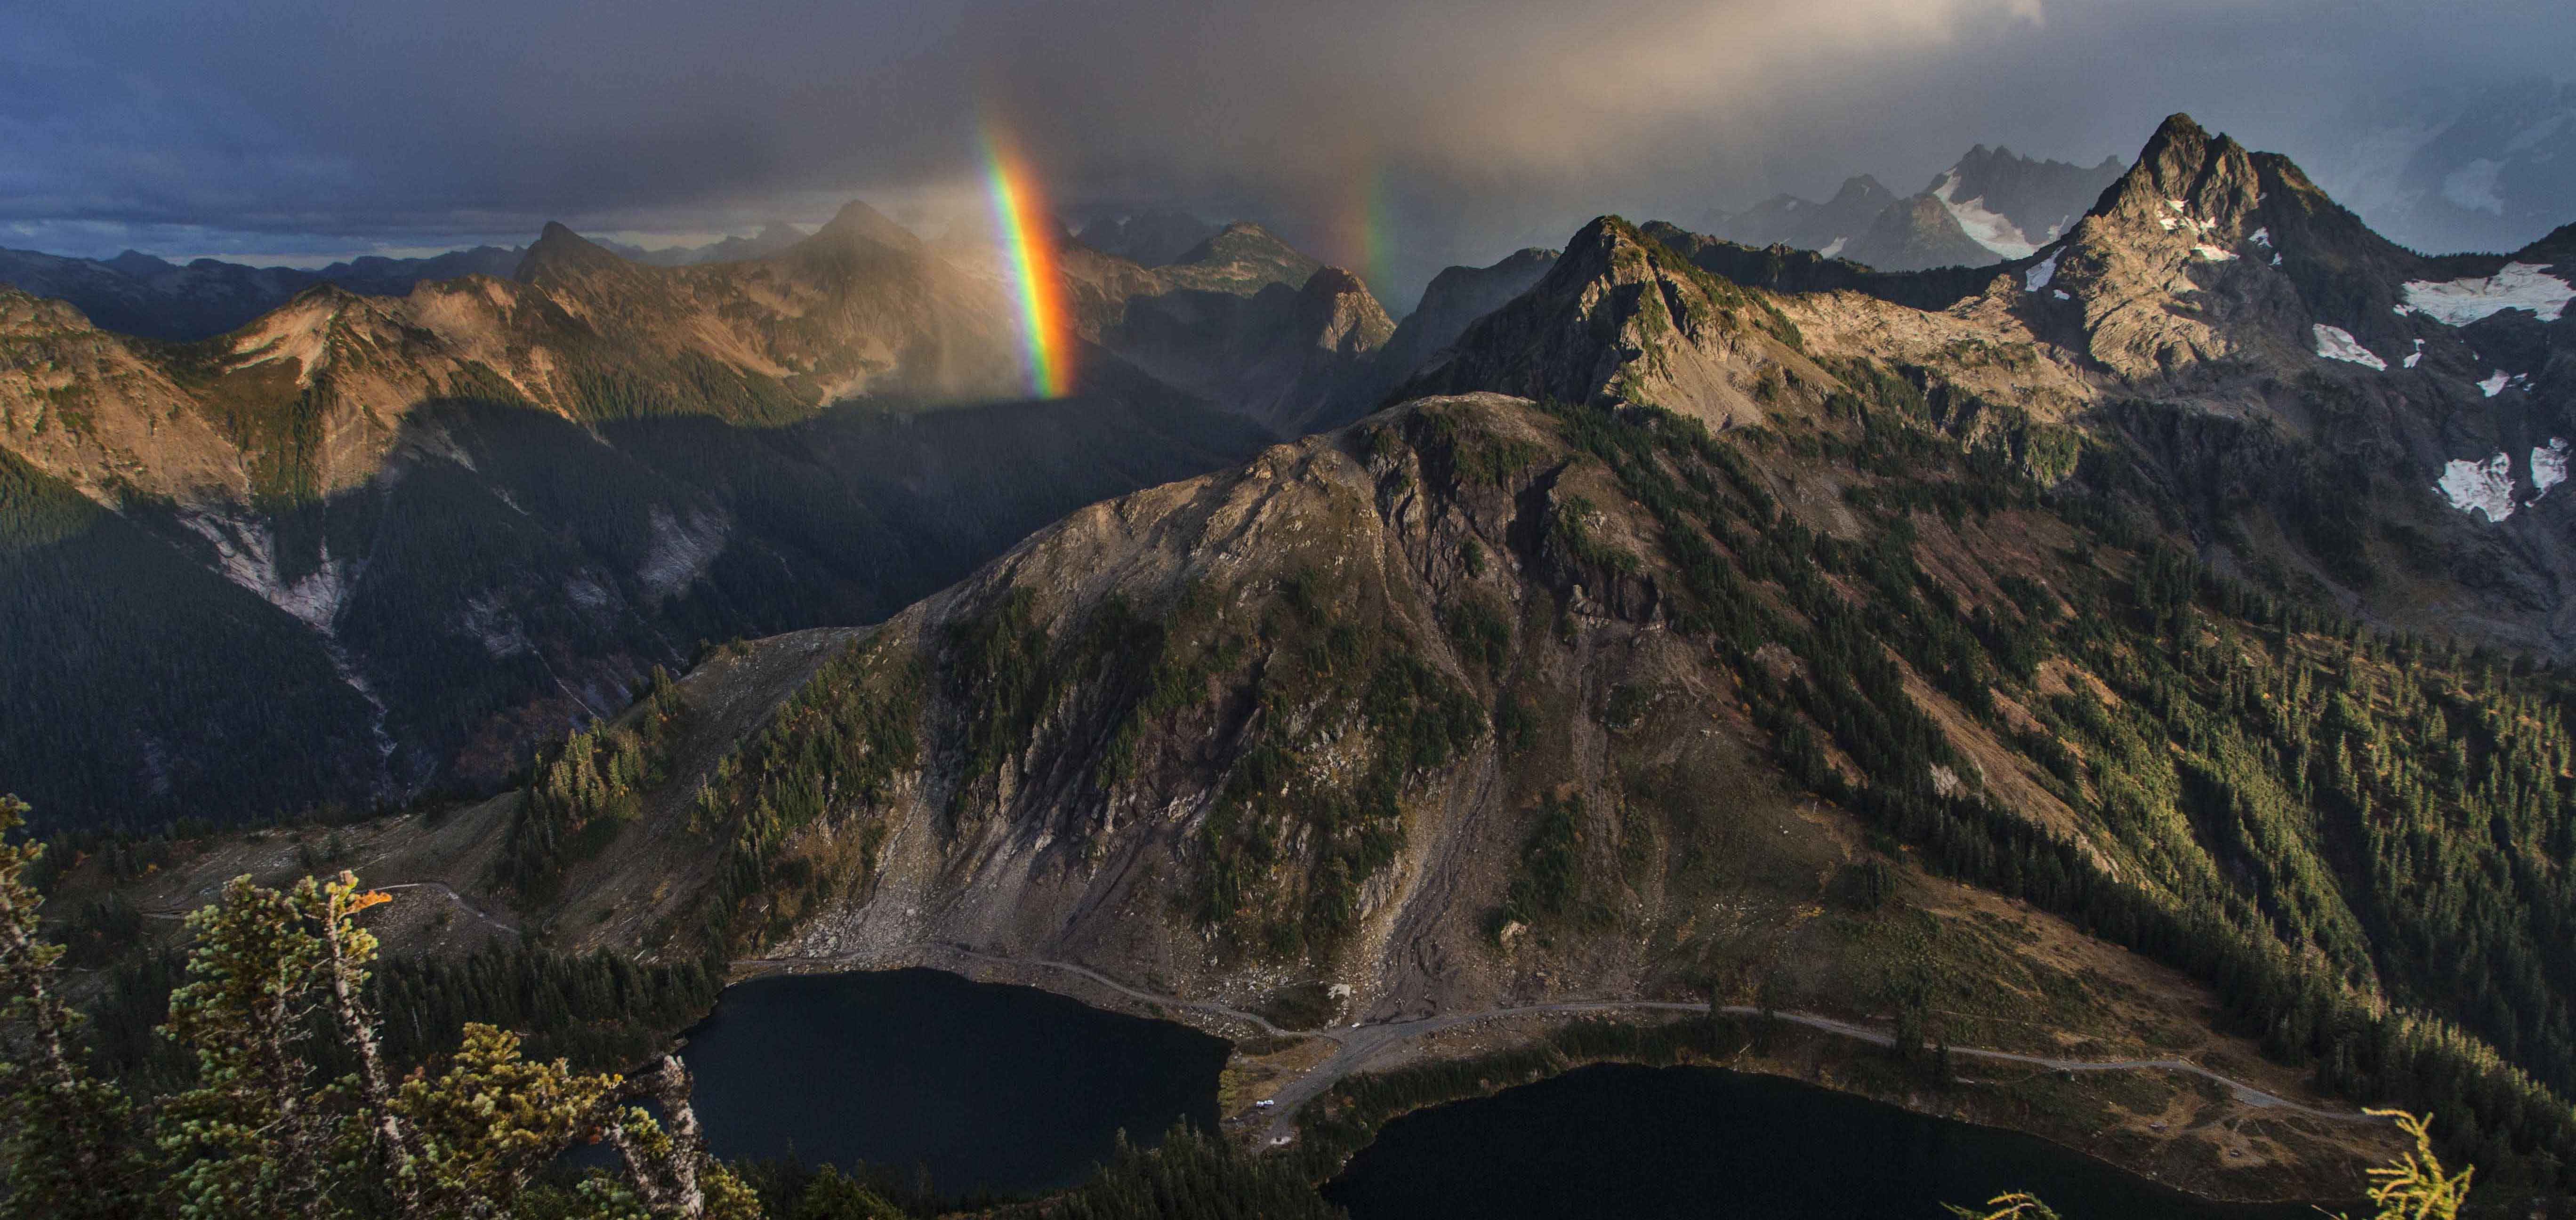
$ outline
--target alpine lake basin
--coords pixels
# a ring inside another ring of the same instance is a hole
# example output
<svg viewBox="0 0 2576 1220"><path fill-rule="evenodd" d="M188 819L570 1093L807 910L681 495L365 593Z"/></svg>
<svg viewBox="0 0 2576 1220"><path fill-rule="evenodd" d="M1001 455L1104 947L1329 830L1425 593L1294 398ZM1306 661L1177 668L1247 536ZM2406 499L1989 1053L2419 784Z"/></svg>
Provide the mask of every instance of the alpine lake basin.
<svg viewBox="0 0 2576 1220"><path fill-rule="evenodd" d="M1781 1078L1700 1067L1605 1065L1396 1118L1322 1192L1357 1220L1413 1220L1420 1217L1878 1217L1944 1220L1944 1203L1975 1203L2011 1190L2033 1191L2070 1220L2280 1220L2317 1213L2305 1204L2233 1205L2200 1200L2032 1136L1940 1118ZM1037 1194L1077 1183L1110 1157L1120 1134L1148 1146L1178 1122L1216 1129L1218 1080L1230 1050L1226 1041L1176 1023L1104 1011L1036 988L979 983L937 970L908 970L762 977L728 987L713 1014L689 1032L684 1049L711 1152L726 1159L793 1155L807 1162L923 1170L943 1193Z"/></svg>

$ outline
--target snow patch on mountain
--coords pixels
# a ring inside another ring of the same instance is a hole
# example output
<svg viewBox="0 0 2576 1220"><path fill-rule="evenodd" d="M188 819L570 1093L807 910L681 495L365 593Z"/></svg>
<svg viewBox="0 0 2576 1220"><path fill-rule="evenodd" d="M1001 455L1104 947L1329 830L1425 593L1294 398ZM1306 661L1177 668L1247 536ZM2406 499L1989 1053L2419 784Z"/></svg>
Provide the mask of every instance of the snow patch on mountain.
<svg viewBox="0 0 2576 1220"><path fill-rule="evenodd" d="M2034 293L2048 287L2052 282L2058 266L2059 259L2064 251L2060 250L2051 253L2047 259L2026 271L2026 292Z"/></svg>
<svg viewBox="0 0 2576 1220"><path fill-rule="evenodd" d="M2494 398L2510 383L2511 378L2506 372L2499 370L2487 379L2477 383L2486 398Z"/></svg>
<svg viewBox="0 0 2576 1220"><path fill-rule="evenodd" d="M2508 455L2499 452L2484 460L2454 459L2446 463L2442 480L2434 486L2456 510L2484 513L2490 522L2502 522L2514 512L2513 483Z"/></svg>
<svg viewBox="0 0 2576 1220"><path fill-rule="evenodd" d="M2194 254L2204 261L2214 263L2236 260L2239 256L2233 252L2204 243L2194 245Z"/></svg>
<svg viewBox="0 0 2576 1220"><path fill-rule="evenodd" d="M2380 371L2386 371L2386 362L2359 344L2351 333L2341 328L2323 324L2315 324L2312 328L2317 354L2323 358L2358 364Z"/></svg>
<svg viewBox="0 0 2576 1220"><path fill-rule="evenodd" d="M2402 287L2409 308L2452 326L2467 325L2507 309L2529 309L2543 322L2557 322L2570 300L2576 298L2576 287L2549 273L2541 264L2509 263L2493 277L2469 278L2446 282L2409 281Z"/></svg>
<svg viewBox="0 0 2576 1220"><path fill-rule="evenodd" d="M2532 481L2535 489L2533 498L2535 502L2551 488L2566 480L2569 461L2569 441L2552 436L2546 446L2536 446L2531 450L2529 459Z"/></svg>
<svg viewBox="0 0 2576 1220"><path fill-rule="evenodd" d="M1953 198L1959 184L1959 173L1954 170L1944 176L1932 193L1952 215L1971 239L1981 246L2007 259L2023 258L2035 253L2039 247L2027 238L2012 220L1985 207L1983 195L1962 202Z"/></svg>
<svg viewBox="0 0 2576 1220"><path fill-rule="evenodd" d="M1837 257L1848 242L1849 238L1839 236L1816 252L1821 256L1828 259Z"/></svg>

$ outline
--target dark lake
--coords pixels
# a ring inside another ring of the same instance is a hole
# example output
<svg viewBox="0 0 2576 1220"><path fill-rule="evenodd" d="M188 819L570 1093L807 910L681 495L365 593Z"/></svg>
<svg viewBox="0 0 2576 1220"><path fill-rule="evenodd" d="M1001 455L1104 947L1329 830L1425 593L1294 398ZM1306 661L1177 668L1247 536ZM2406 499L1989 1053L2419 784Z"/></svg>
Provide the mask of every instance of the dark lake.
<svg viewBox="0 0 2576 1220"><path fill-rule="evenodd" d="M1975 1204L2010 1190L2030 1190L2071 1220L2313 1220L2317 1213L2306 1205L2238 1206L2205 1203L2027 1135L1941 1119L1783 1079L1711 1069L1605 1065L1396 1119L1324 1191L1356 1220L1470 1216L1485 1220L1592 1217L1649 1220L1656 1218L1946 1220L1943 1203Z"/></svg>
<svg viewBox="0 0 2576 1220"><path fill-rule="evenodd" d="M696 1080L695 1104L713 1153L725 1159L796 1154L810 1163L924 1166L942 1191L1024 1191L1073 1184L1110 1155L1117 1131L1150 1145L1180 1119L1214 1130L1218 1081L1229 1043L1182 1025L1110 1013L1032 988L975 983L940 971L918 970L778 977L738 984L724 991L712 1016L690 1032L683 1056Z"/></svg>

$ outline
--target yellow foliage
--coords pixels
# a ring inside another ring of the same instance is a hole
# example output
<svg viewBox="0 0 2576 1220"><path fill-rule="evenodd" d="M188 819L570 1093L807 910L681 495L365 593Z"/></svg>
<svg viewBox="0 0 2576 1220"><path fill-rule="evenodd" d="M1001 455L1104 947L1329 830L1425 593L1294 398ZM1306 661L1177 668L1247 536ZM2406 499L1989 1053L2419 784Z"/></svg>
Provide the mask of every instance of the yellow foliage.
<svg viewBox="0 0 2576 1220"><path fill-rule="evenodd" d="M2388 1165L2367 1170L2373 1184L2366 1197L2379 1208L2371 1220L2456 1220L2466 1201L2475 1170L2472 1165L2453 1175L2446 1172L2433 1149L2429 1131L2430 1116L2418 1117L2403 1110L2370 1109L2370 1115L2393 1118L2401 1130L2413 1138L2416 1148Z"/></svg>
<svg viewBox="0 0 2576 1220"><path fill-rule="evenodd" d="M2034 1195L2024 1192L2016 1192L1994 1197L1984 1205L1989 1210L1981 1211L1954 1206L1949 1207L1950 1212L1961 1220L2059 1220L2058 1215Z"/></svg>

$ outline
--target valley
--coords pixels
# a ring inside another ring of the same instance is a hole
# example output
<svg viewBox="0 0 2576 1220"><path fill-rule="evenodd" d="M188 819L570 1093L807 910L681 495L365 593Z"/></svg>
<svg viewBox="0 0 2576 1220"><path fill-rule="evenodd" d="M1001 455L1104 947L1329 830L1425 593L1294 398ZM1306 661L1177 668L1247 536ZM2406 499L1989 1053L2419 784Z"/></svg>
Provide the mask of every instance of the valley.
<svg viewBox="0 0 2576 1220"><path fill-rule="evenodd" d="M1604 215L1549 248L1442 275L1400 324L1364 283L1251 226L1114 225L1059 258L1079 372L1069 394L1032 396L992 269L856 205L814 236L745 260L655 268L550 227L511 275L425 283L394 299L313 290L239 331L192 346L112 336L60 304L0 293L0 593L14 609L0 765L62 852L47 906L110 1076L165 1071L140 1035L178 970L183 914L227 893L346 867L385 898L366 918L413 1003L408 1047L448 1044L493 994L526 994L527 1033L623 1069L717 1005L818 972L931 970L1045 990L1230 1038L1214 1158L1315 1208L1357 1199L1371 1167L1476 1116L1602 1090L1735 1089L1929 1141L2016 1148L2004 1163L2141 1176L2229 1205L2333 1201L2410 1144L2364 1107L2436 1112L2443 1146L2501 1206L2557 1207L2576 1173L2576 685L2565 669L2576 576L2563 457L2576 388L2576 228L2508 254L2424 256L2379 238L2290 163L2173 115L2127 165L2038 164L1982 148L1921 199L1998 261L1903 271ZM546 998L556 973L658 971L633 1015ZM1182 1136L1146 1167L1202 1155Z"/></svg>

